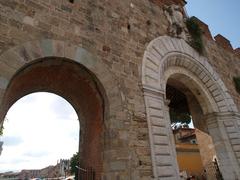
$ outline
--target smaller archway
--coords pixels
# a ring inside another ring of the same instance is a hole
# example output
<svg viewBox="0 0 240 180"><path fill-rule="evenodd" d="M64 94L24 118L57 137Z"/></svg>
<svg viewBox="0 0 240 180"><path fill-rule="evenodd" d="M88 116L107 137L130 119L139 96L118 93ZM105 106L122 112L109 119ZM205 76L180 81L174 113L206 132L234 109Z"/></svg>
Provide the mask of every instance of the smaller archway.
<svg viewBox="0 0 240 180"><path fill-rule="evenodd" d="M239 128L237 122L239 121L238 110L226 87L221 79L208 62L206 58L200 55L183 40L166 36L162 36L152 41L148 46L144 55L142 70L142 81L148 122L152 161L153 165L153 174L156 179L168 177L170 178L179 179L179 169L176 160L176 156L175 145L173 141L169 113L169 101L166 97L166 87L168 82L181 82L174 84L180 87L182 83L190 91L190 97L195 98L190 102L195 103L198 110L196 114L199 113L201 118L205 119L206 125L203 129L207 130L213 139L214 143L219 159L219 165L224 179L234 179L240 176L239 171L239 161L235 145L237 137L231 138L233 132L236 136L239 132Z"/></svg>
<svg viewBox="0 0 240 180"><path fill-rule="evenodd" d="M175 144L176 148L177 160L180 174L186 178L190 176L193 176L198 179L206 178L209 179L222 179L222 175L219 169L219 165L217 156L213 142L210 134L209 133L208 125L204 113L208 113L206 106L204 110L203 109L195 96L192 92L192 90L197 90L198 99L201 99L201 90L191 79L186 77L182 74L174 74L169 77L167 81L166 92L166 97L169 101L168 105L172 131ZM204 105L204 102L201 103Z"/></svg>

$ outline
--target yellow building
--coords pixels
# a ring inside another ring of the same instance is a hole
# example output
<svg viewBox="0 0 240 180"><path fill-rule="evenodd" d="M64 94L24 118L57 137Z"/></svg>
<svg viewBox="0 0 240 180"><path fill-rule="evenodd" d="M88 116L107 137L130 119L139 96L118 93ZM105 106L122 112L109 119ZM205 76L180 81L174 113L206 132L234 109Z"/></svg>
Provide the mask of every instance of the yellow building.
<svg viewBox="0 0 240 180"><path fill-rule="evenodd" d="M173 130L174 137L176 146L177 158L178 163L180 172L186 172L188 176L190 176L201 177L204 170L203 164L202 163L200 151L197 142L195 131L195 129L187 128L179 128Z"/></svg>

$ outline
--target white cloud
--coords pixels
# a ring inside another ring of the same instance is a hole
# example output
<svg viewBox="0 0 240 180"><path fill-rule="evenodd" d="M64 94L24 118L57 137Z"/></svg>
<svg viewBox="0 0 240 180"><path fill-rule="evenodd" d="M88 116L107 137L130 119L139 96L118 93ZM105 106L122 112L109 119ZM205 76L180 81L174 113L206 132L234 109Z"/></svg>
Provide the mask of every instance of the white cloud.
<svg viewBox="0 0 240 180"><path fill-rule="evenodd" d="M10 109L7 115L7 120L4 124L4 134L1 140L7 140L3 147L3 151L0 157L0 172L10 170L33 169L43 168L43 167L56 164L60 158L70 158L78 149L78 145L79 125L78 118L74 110L68 102L58 96L48 93L35 93L24 97L15 103Z"/></svg>

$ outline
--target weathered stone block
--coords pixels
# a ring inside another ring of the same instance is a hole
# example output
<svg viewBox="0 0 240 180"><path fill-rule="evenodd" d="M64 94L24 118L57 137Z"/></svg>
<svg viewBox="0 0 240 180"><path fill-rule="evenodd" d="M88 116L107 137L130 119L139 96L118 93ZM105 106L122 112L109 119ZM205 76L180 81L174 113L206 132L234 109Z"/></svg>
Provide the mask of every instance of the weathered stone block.
<svg viewBox="0 0 240 180"><path fill-rule="evenodd" d="M127 168L126 163L125 161L113 161L115 162L111 162L110 165L110 169L114 171L122 171L126 169Z"/></svg>

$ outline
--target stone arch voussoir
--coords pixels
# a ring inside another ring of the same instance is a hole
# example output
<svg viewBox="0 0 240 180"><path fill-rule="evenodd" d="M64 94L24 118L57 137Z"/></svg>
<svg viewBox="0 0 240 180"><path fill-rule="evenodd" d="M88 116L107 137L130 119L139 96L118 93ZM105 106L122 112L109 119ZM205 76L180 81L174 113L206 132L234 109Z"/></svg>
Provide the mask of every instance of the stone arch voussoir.
<svg viewBox="0 0 240 180"><path fill-rule="evenodd" d="M238 112L237 108L226 87L223 82L219 76L214 70L205 57L201 56L191 47L182 39L173 38L166 36L162 36L152 41L148 46L145 52L143 61L142 74L142 78L143 86L164 92L165 88L165 83L163 78L164 74L168 67L175 66L181 67L191 72L197 76L202 82L208 90L213 97L217 105L220 112Z"/></svg>
<svg viewBox="0 0 240 180"><path fill-rule="evenodd" d="M101 60L94 56L85 49L79 46L67 41L63 41L50 39L44 39L42 40L30 41L12 48L4 52L0 56L0 66L3 71L0 74L0 88L1 92L4 92L15 73L19 71L24 66L33 62L38 59L50 57L57 57L66 58L82 65L92 72L99 80L104 87L106 94L109 106L109 113L111 113L110 109L114 108L111 102L121 102L120 97L112 96L114 90L114 94L119 95L119 90L117 85L116 80L112 74L106 66ZM1 100L3 95L1 94L0 99Z"/></svg>

